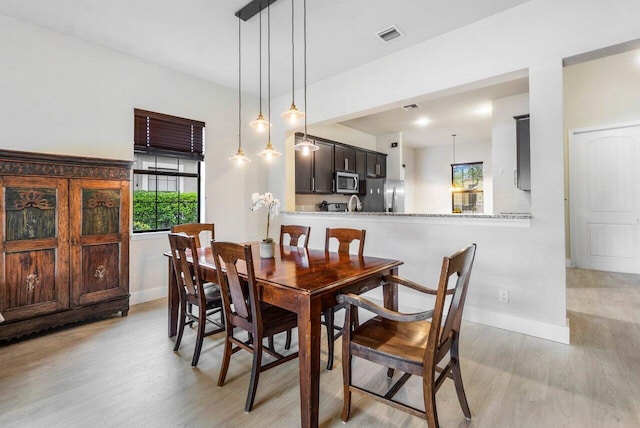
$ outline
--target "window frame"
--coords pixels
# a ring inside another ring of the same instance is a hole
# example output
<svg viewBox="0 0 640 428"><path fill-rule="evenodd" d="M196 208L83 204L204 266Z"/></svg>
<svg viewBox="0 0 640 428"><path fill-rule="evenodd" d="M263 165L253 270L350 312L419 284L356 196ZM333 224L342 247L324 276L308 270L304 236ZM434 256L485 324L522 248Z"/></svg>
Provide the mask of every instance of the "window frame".
<svg viewBox="0 0 640 428"><path fill-rule="evenodd" d="M141 230L135 230L135 209L131 216L133 224L132 233L137 234L158 232L171 230L169 228L158 227L158 198L159 190L158 177L177 177L176 190L180 204L180 195L185 192L184 178L196 179L197 208L196 221L200 222L203 215L202 210L202 201L204 192L202 179L205 141L205 123L188 119L138 109L134 109L134 156L136 163L140 161L143 168L133 168L133 182L137 183L137 178L148 185L149 176L156 176L156 185L154 190L147 190L155 193L155 223L151 229ZM185 172L181 159L196 163L197 172ZM170 142L163 138L165 126L171 128L166 135ZM137 155L153 157L153 160L138 159ZM179 130L181 138L176 138L175 128ZM152 128L154 124L162 123L159 128ZM161 170L162 168L171 169L178 168L172 171ZM170 158L176 162L167 162L166 158ZM132 196L132 208L136 207ZM169 145L174 149L166 149ZM133 192L137 191L134 185ZM174 224L183 224L179 222Z"/></svg>

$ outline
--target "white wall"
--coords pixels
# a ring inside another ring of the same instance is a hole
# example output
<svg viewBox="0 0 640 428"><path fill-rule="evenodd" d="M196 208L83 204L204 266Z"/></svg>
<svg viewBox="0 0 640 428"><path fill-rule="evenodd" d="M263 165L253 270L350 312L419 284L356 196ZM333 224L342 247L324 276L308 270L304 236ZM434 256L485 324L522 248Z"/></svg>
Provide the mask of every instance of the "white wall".
<svg viewBox="0 0 640 428"><path fill-rule="evenodd" d="M376 137L370 134L339 124L330 124L317 127L308 127L308 133L311 135L354 146L376 151Z"/></svg>
<svg viewBox="0 0 640 428"><path fill-rule="evenodd" d="M435 214L451 214L452 209L451 192L451 165L453 161L452 145L443 145L416 149L416 172L417 190L415 212ZM485 206L484 214L492 214L491 204L492 196L492 172L491 141L486 141L467 143L456 143L456 163L483 162L484 183L483 183Z"/></svg>
<svg viewBox="0 0 640 428"><path fill-rule="evenodd" d="M492 125L492 157L493 163L492 167L493 185L493 212L497 214L504 213L527 213L531 211L530 192L519 190L514 183L514 173L516 166L516 124L513 117L529 113L529 94L519 94L519 95L493 100Z"/></svg>
<svg viewBox="0 0 640 428"><path fill-rule="evenodd" d="M394 179L398 180L403 179L402 166L402 146L403 148L402 134L398 132L376 137L376 151L387 154L386 167L386 177L390 179ZM397 147L393 148L391 147L391 143L397 143Z"/></svg>
<svg viewBox="0 0 640 428"><path fill-rule="evenodd" d="M234 153L237 145L237 92L118 52L74 39L0 15L0 55L3 64L0 76L0 148L4 149L133 160L133 109L138 108L199 120L206 122L206 221L216 222L217 238L242 240L257 236L262 218L251 216L248 208L251 191L265 191L266 183L257 178L267 176L264 168L255 157L251 167L239 171L227 158ZM162 296L166 291L166 261L161 252L169 248L165 233L144 236L134 235L131 244L130 289L133 303ZM257 144L248 129L243 146L250 156L257 151ZM243 101L247 111L257 108L257 100L247 97ZM246 115L245 123L249 122L251 115Z"/></svg>

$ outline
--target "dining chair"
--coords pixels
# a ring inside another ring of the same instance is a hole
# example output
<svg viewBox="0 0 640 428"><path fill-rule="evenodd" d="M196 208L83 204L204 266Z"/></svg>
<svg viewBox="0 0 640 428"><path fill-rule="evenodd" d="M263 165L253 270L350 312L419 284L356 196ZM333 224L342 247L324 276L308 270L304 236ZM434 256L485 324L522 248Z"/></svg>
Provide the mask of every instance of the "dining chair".
<svg viewBox="0 0 640 428"><path fill-rule="evenodd" d="M212 242L212 250L221 288L226 322L225 348L217 385L223 387L232 354L242 349L254 354L249 387L244 410L249 413L253 406L260 373L298 357L298 352L284 356L276 351L271 345L263 346L263 339L297 327L297 315L287 310L260 301L254 270L252 250L250 245L244 245L228 242ZM263 351L275 358L272 362L262 365ZM246 279L239 276L238 265L244 265L246 269ZM248 340L242 340L237 334L240 330L248 333Z"/></svg>
<svg viewBox="0 0 640 428"><path fill-rule="evenodd" d="M171 233L184 233L195 238L196 246L197 248L201 248L201 242L209 243L211 239L215 239L215 227L213 223L187 223L185 224L175 225L171 227ZM206 234L203 240L200 239L203 234Z"/></svg>
<svg viewBox="0 0 640 428"><path fill-rule="evenodd" d="M300 238L304 236L304 243L303 247L306 248L308 247L310 231L310 227L297 225L281 225L280 234L280 245L284 245L284 240L285 234L289 236L289 246L298 246Z"/></svg>
<svg viewBox="0 0 640 428"><path fill-rule="evenodd" d="M207 243L211 240L215 239L215 227L213 223L187 223L183 224L175 225L171 227L171 233L182 233L194 237L197 248L202 248L201 242ZM218 285L210 282L204 284L204 288L213 287L218 287ZM187 312L192 314L192 305L187 302ZM189 318L187 324L192 325L193 323L192 318Z"/></svg>
<svg viewBox="0 0 640 428"><path fill-rule="evenodd" d="M337 251L341 254L349 254L351 244L355 239L359 242L357 255L362 258L365 242L366 230L343 228L326 228L325 251L329 251L332 238L338 241L338 246ZM332 307L323 311L324 323L327 329L328 351L328 357L327 370L332 370L334 358L334 342L342 335L343 331L342 327L335 326L334 318L337 311L346 307L346 304L340 303ZM355 311L354 323L358 324L357 315L357 311Z"/></svg>
<svg viewBox="0 0 640 428"><path fill-rule="evenodd" d="M196 238L182 234L169 233L169 236L173 265L177 283L180 306L178 324L178 333L174 347L174 352L178 350L183 336L185 325L189 323L197 323L197 332L196 343L192 360L192 367L197 365L202 347L204 337L224 331L224 318L222 312L222 301L219 288L215 286L204 287L204 281L201 277L197 254ZM198 307L198 313L193 315L192 310L188 310L187 305ZM206 327L208 321L216 327L207 331ZM193 263L187 263L187 256L196 255L192 257ZM219 320L214 319L215 314L219 314Z"/></svg>
<svg viewBox="0 0 640 428"><path fill-rule="evenodd" d="M434 290L397 276L384 276L383 281L404 286L418 292L435 295L435 305L432 309L416 313L403 313L382 307L362 297L352 294L338 295L338 301L348 304L343 341L343 378L344 400L342 418L345 423L350 417L351 393L355 391L427 420L429 428L438 428L435 394L446 379L453 378L459 402L466 419L471 420L471 414L463 387L459 356L459 340L462 315L477 245L473 244L450 256L444 257L438 287ZM395 369L404 373L386 393L367 390L352 383L352 362L354 356L376 363L387 368L387 377L392 378ZM424 411L392 399L412 375L422 376ZM354 328L350 328L355 308L362 308L375 313L375 317ZM449 280L453 275L456 279L454 287L448 288ZM446 315L444 310L447 296L451 296ZM448 362L442 368L438 366L448 355Z"/></svg>

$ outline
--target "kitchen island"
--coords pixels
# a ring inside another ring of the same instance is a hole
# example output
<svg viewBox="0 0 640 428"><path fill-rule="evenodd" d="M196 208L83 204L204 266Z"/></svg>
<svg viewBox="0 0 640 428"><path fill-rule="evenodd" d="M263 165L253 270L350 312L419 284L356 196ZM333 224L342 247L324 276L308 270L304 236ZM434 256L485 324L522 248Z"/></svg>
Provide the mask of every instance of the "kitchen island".
<svg viewBox="0 0 640 428"><path fill-rule="evenodd" d="M328 226L367 229L365 255L403 260L405 264L400 268L400 275L426 285L437 284L442 258L471 243L478 245L464 316L468 320L565 343L569 341L569 329L565 319L553 318L559 312L555 305L565 306L563 297L551 301L538 294L543 282L553 282L565 277L563 260L557 260L548 252L538 251L540 237L536 230L536 218L529 214L514 213L493 215L479 214L430 214L363 212L320 212L288 211L281 215L282 224L299 224L311 227L309 248L324 248L325 230ZM410 291L400 295L400 306L422 310L432 306L429 298ZM499 301L500 291L507 291L507 302Z"/></svg>

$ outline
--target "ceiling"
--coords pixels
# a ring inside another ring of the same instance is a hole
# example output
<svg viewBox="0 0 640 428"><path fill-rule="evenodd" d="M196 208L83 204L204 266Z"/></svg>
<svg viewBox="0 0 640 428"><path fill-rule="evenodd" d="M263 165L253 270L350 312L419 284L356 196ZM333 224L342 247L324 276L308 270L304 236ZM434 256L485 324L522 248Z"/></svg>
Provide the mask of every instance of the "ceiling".
<svg viewBox="0 0 640 428"><path fill-rule="evenodd" d="M406 111L399 105L385 111L341 122L340 124L377 136L401 132L403 144L415 148L451 144L452 134L456 134L456 142L462 143L490 141L492 132L492 100L529 92L529 77L520 77L511 80L479 87L475 89L465 89L454 94L436 97L432 95L416 98L401 105L416 104L421 107Z"/></svg>
<svg viewBox="0 0 640 428"><path fill-rule="evenodd" d="M17 18L60 33L140 57L171 68L233 88L237 87L238 19L233 15L250 0L192 0L180 2L172 0L1 0L0 14ZM446 1L424 0L307 0L307 79L310 84L482 19L523 3L528 0L464 0ZM291 0L278 0L271 7L271 96L276 97L291 91ZM255 17L242 25L243 90L256 96L259 92L258 37L259 19ZM302 1L296 0L296 90L302 88ZM376 37L376 33L394 24L405 36L386 43ZM263 21L265 80L266 76L266 15ZM266 97L266 83L262 95Z"/></svg>

